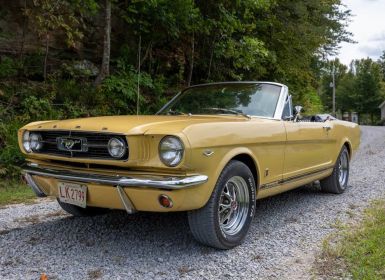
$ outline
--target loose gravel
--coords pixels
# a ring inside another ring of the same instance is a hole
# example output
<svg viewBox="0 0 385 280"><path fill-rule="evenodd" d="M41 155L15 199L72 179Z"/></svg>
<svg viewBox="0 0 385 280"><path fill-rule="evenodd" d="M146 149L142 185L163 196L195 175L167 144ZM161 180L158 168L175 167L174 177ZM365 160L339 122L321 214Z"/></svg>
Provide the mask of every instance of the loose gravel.
<svg viewBox="0 0 385 280"><path fill-rule="evenodd" d="M350 186L343 195L322 194L317 187L305 187L257 202L257 214L244 245L228 251L220 251L202 246L195 241L189 231L185 213L164 214L150 213L140 213L130 216L118 210L103 216L88 218L74 218L65 214L54 201L47 199L31 205L13 205L0 210L0 279L38 279L43 272L51 279L218 279L308 279L312 277L312 266L315 258L321 247L321 241L329 234L336 231L336 223L349 221L353 215L360 213L372 200L385 196L384 172L385 146L385 127L362 127L362 141L360 149L351 164Z"/></svg>

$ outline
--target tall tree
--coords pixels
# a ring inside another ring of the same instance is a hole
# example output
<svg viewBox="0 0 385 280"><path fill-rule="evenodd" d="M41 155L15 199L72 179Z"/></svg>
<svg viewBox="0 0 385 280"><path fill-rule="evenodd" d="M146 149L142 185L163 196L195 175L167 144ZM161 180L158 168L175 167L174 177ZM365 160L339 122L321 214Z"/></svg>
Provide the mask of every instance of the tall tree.
<svg viewBox="0 0 385 280"><path fill-rule="evenodd" d="M384 83L382 80L381 65L369 58L365 59L355 60L351 62L351 68L348 73L344 75L337 85L337 100L338 108L343 111L353 111L357 112L361 115L369 115L372 124L374 124L379 112L378 106L385 98L383 90L384 88Z"/></svg>
<svg viewBox="0 0 385 280"><path fill-rule="evenodd" d="M382 78L385 83L385 51L383 51L383 53L378 61L379 64L381 69L382 77Z"/></svg>
<svg viewBox="0 0 385 280"><path fill-rule="evenodd" d="M58 35L58 33L65 36L66 43L70 47L74 47L75 43L83 37L83 34L80 29L81 21L76 14L77 10L77 6L67 1L55 0L32 0L32 6L24 8L25 13L29 19L32 28L44 42L44 50L43 73L44 81L47 77L47 65L49 56L50 44L53 37Z"/></svg>
<svg viewBox="0 0 385 280"><path fill-rule="evenodd" d="M111 41L111 0L105 0L105 6L104 13L105 11L104 24L104 32L103 49L102 62L99 73L95 81L95 85L99 85L110 73L110 63Z"/></svg>
<svg viewBox="0 0 385 280"><path fill-rule="evenodd" d="M355 106L360 114L365 113L370 114L372 123L374 123L374 116L379 113L378 105L383 101L383 97L381 81L382 79L381 74L380 65L376 63L369 58L355 61L354 66L353 72L355 73Z"/></svg>

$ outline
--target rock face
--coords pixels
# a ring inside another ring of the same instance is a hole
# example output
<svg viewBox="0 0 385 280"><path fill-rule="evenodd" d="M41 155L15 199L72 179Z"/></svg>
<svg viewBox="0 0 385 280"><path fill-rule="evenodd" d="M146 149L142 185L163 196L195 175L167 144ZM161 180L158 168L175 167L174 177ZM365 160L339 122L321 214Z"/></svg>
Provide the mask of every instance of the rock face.
<svg viewBox="0 0 385 280"><path fill-rule="evenodd" d="M343 195L334 195L321 193L316 186L306 187L274 197L258 201L257 214L244 244L232 250L222 251L204 247L195 242L189 231L185 213L165 214L140 213L130 216L123 212L113 212L107 215L88 218L73 218L61 211L56 202L46 199L34 205L14 205L0 210L0 279L38 279L42 273L46 273L48 279L85 279L95 275L103 279L234 279L311 279L311 269L315 255L320 249L322 239L335 230L336 221L345 222L351 219L352 212L359 213L373 200L385 196L383 162L385 155L385 127L362 127L362 142L361 147L351 164L350 186Z"/></svg>
<svg viewBox="0 0 385 280"><path fill-rule="evenodd" d="M78 77L95 77L99 74L99 70L95 64L88 60L83 59L85 60L75 61L71 61L67 62L62 65L62 69L69 74Z"/></svg>
<svg viewBox="0 0 385 280"><path fill-rule="evenodd" d="M32 28L25 16L25 8L30 8L30 1L20 0L0 0L0 63L1 61L1 55L9 55L17 57L28 55L32 55L29 60L24 62L24 67L28 68L28 72L32 72L42 65L45 48L45 37L38 34ZM98 68L89 59L100 53L101 44L90 46L79 41L69 47L64 32L51 32L49 39L49 44L50 48L48 60L48 71L60 69L63 61L68 61L68 65L73 64L74 69L87 73L87 76L96 76L98 73ZM102 42L103 36L98 27L103 25L103 18L98 15L94 15L92 20L96 27L90 28L83 31L85 37L91 37L97 42ZM85 58L83 60L72 62L74 57L79 58ZM59 54L61 58L59 62L56 58Z"/></svg>

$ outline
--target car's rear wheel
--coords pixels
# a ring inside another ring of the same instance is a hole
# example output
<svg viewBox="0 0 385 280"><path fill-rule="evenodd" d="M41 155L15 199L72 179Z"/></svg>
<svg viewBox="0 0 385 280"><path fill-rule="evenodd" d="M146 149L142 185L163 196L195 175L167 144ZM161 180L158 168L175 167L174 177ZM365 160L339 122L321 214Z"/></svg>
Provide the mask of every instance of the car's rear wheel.
<svg viewBox="0 0 385 280"><path fill-rule="evenodd" d="M339 194L343 193L346 189L348 185L349 173L349 153L346 147L344 146L341 151L338 158L332 173L330 176L320 181L321 189L322 191L330 193Z"/></svg>
<svg viewBox="0 0 385 280"><path fill-rule="evenodd" d="M62 209L68 213L74 216L79 217L93 216L100 215L104 214L108 212L108 209L95 207L88 207L84 208L74 205L63 202L58 199L57 200Z"/></svg>
<svg viewBox="0 0 385 280"><path fill-rule="evenodd" d="M233 160L224 168L217 182L213 192L208 202L203 208L189 212L188 217L190 228L193 235L200 243L213 247L221 249L230 249L242 243L248 231L255 212L256 187L253 175L248 166L239 161Z"/></svg>

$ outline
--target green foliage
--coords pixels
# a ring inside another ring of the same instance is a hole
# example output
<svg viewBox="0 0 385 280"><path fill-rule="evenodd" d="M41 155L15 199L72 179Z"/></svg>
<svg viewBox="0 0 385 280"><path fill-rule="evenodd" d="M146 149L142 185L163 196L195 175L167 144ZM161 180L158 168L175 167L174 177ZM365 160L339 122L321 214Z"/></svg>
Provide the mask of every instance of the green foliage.
<svg viewBox="0 0 385 280"><path fill-rule="evenodd" d="M370 124L376 124L379 120L379 111L378 107L385 99L385 84L383 78L383 62L381 59L376 62L369 58L365 59L357 60L352 61L349 68L342 64L337 60L325 62L320 67L320 75L321 83L320 85L321 99L326 110L331 111L332 105L332 80L333 66L335 73L336 95L336 110L342 112L356 112L360 115L359 119L361 123Z"/></svg>
<svg viewBox="0 0 385 280"><path fill-rule="evenodd" d="M118 69L115 74L110 76L104 81L102 90L104 95L107 96L112 103L112 106L118 114L125 113L132 114L136 114L136 103L138 94L138 80L141 90L150 90L154 88L153 81L150 75L142 72L139 79L138 73L134 70L132 66L127 66L119 60L118 62ZM145 102L143 95L139 95L140 101L141 104Z"/></svg>
<svg viewBox="0 0 385 280"><path fill-rule="evenodd" d="M343 76L337 85L336 99L338 108L344 111L355 111L362 115L366 114L370 115L370 122L374 124L379 113L378 106L382 103L385 98L384 91L384 83L382 79L381 65L368 58L367 59L357 60L352 62L350 71Z"/></svg>
<svg viewBox="0 0 385 280"><path fill-rule="evenodd" d="M31 119L39 119L37 118L46 119L51 119L52 113L52 107L49 101L50 100L43 99L39 99L35 96L31 96L26 98L22 101L21 107L22 105L24 114L28 115Z"/></svg>
<svg viewBox="0 0 385 280"><path fill-rule="evenodd" d="M380 66L382 77L382 79L385 83L385 52L384 50L382 55L378 61L378 62Z"/></svg>
<svg viewBox="0 0 385 280"><path fill-rule="evenodd" d="M31 22L33 27L39 36L48 39L52 32L59 32L64 34L68 46L74 46L77 41L83 37L83 33L80 31L79 27L81 23L76 15L76 10L79 6L75 5L77 1L71 2L72 1L49 0L32 0L33 6L24 10L25 13ZM95 9L96 4L92 3L94 1L88 1L88 5L92 4L91 9ZM77 3L82 7L81 3Z"/></svg>
<svg viewBox="0 0 385 280"><path fill-rule="evenodd" d="M16 137L17 127L34 120L58 119L117 114L136 114L139 65L141 70L139 82L140 92L140 114L150 114L156 112L170 97L187 85L215 81L238 80L267 80L285 83L293 90L296 101L306 106L308 112L320 112L323 106L316 92L320 84L328 83L322 70L324 57L335 52L340 41L350 41L350 35L345 28L351 13L337 0L316 1L266 0L245 0L241 1L149 0L120 1L112 0L111 45L110 75L98 87L94 86L103 51L104 31L104 2L94 0L34 0L1 6L0 13L6 20L2 21L0 37L8 42L5 50L13 50L12 54L0 52L0 118L2 122L0 143L7 143L7 148L0 151L1 163L8 170L21 158L17 148ZM327 108L330 101L322 98L330 94L326 92L321 97Z"/></svg>
<svg viewBox="0 0 385 280"><path fill-rule="evenodd" d="M306 92L300 98L300 100L298 104L300 104L304 107L306 115L311 115L318 114L323 112L323 107L321 99L317 92L313 89L312 88L308 88Z"/></svg>
<svg viewBox="0 0 385 280"><path fill-rule="evenodd" d="M346 100L340 96L342 95L338 91L342 85L345 80L349 78L347 72L348 70L346 66L341 63L337 58L335 60L323 62L319 67L320 69L320 77L321 81L320 85L321 93L321 99L325 109L329 112L333 111L332 110L332 85L333 81L332 76L334 70L335 76L335 82L337 89L336 99L337 105L337 109L344 111L346 110Z"/></svg>
<svg viewBox="0 0 385 280"><path fill-rule="evenodd" d="M17 65L14 60L9 57L5 56L4 57L0 57L0 79L2 78L6 78L13 77L17 75Z"/></svg>
<svg viewBox="0 0 385 280"><path fill-rule="evenodd" d="M23 76L27 78L28 79L34 80L38 77L42 77L43 75L43 66L42 61L44 60L44 56L42 52L39 50L29 55L23 59L22 68Z"/></svg>
<svg viewBox="0 0 385 280"><path fill-rule="evenodd" d="M356 88L354 97L356 101L355 105L356 109L359 113L366 113L373 114L379 112L378 105L383 101L383 97L381 81L382 79L381 75L381 71L379 65L368 58L369 59L364 59L354 62L355 82L355 86Z"/></svg>
<svg viewBox="0 0 385 280"><path fill-rule="evenodd" d="M18 130L22 124L19 120L15 120L6 122L0 118L0 176L13 176L18 174L18 169L15 165L19 164L24 160L20 152L16 135Z"/></svg>
<svg viewBox="0 0 385 280"><path fill-rule="evenodd" d="M0 182L0 206L7 205L13 203L22 203L30 201L36 198L36 196L31 189L31 188L24 184L18 181L14 180L5 182L4 181Z"/></svg>
<svg viewBox="0 0 385 280"><path fill-rule="evenodd" d="M326 247L324 254L326 258L325 263L331 263L329 274L335 274L336 278L341 278L341 271L348 271L351 276L350 278L359 280L364 279L385 279L385 244L384 240L385 232L385 203L382 199L374 202L371 207L366 210L364 218L362 222L356 226L348 227L343 231L343 238L335 247ZM341 260L344 260L344 266L341 268Z"/></svg>

